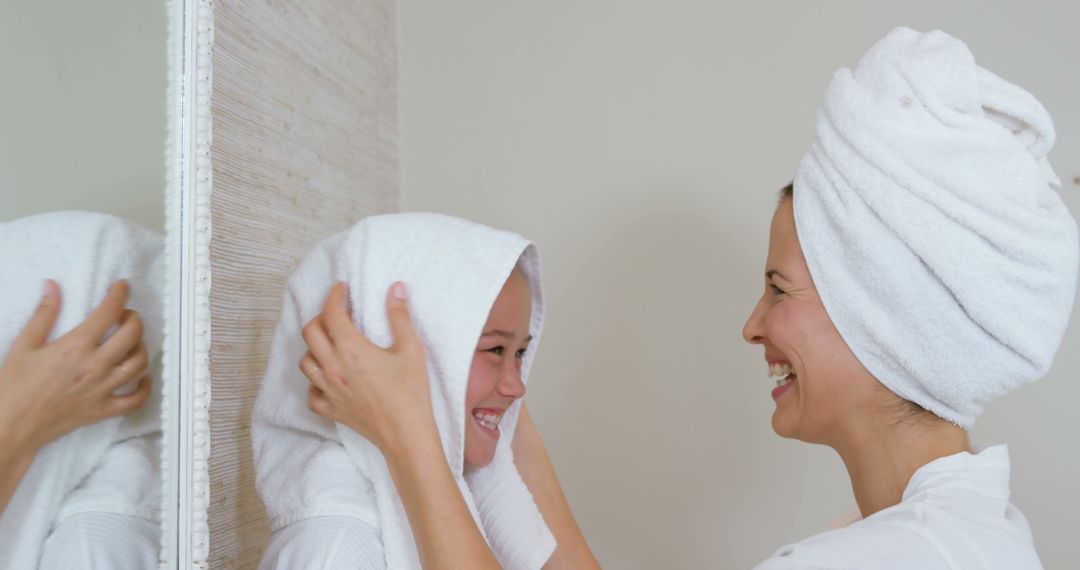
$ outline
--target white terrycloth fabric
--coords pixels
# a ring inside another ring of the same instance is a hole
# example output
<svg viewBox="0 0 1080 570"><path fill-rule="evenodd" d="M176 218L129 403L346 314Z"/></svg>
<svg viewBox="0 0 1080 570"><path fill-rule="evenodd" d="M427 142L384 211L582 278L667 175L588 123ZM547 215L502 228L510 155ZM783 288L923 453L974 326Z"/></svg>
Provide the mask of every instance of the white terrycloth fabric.
<svg viewBox="0 0 1080 570"><path fill-rule="evenodd" d="M831 530L781 548L770 558L757 566L756 570L1042 570L1027 520L1009 500L1010 461L1007 446L988 447L976 454L963 452L934 460L916 471L904 491L900 503L839 529Z"/></svg>
<svg viewBox="0 0 1080 570"><path fill-rule="evenodd" d="M392 282L403 281L408 285L414 324L427 349L428 369L434 411L449 465L473 515L504 569L539 569L555 548L554 540L513 463L511 443L520 406L510 406L500 423L501 437L491 465L463 474L466 390L473 355L491 307L515 265L521 267L531 286L533 306L530 332L539 337L543 316L538 255L525 238L455 218L434 214L393 214L366 218L348 230L317 245L288 282L281 319L275 333L267 372L255 407L252 430L256 468L256 484L276 531L298 520L324 516L352 516L379 530L387 569L419 569L418 555L407 519L380 450L350 429L321 419L307 408L308 383L297 367L307 348L300 333L303 325L318 314L333 281L347 282L354 321L375 344L389 346L391 338L385 312L385 296ZM522 379L526 381L534 350L530 349L522 365Z"/></svg>
<svg viewBox="0 0 1080 570"><path fill-rule="evenodd" d="M293 569L316 570L383 570L387 568L379 530L356 518L347 516L322 516L298 520L274 532L263 554L261 567L285 570Z"/></svg>
<svg viewBox="0 0 1080 570"><path fill-rule="evenodd" d="M966 45L942 32L922 34L900 27L874 45L855 68L836 71L818 114L816 139L794 178L794 215L803 251L826 310L852 351L875 377L894 392L963 427L970 427L988 402L1045 375L1060 344L1075 295L1078 265L1077 225L1052 185L1059 183L1046 159L1055 137L1050 115L1032 95L976 65Z"/></svg>
<svg viewBox="0 0 1080 570"><path fill-rule="evenodd" d="M73 516L60 523L44 543L39 570L150 570L157 567L159 559L160 523L154 520L107 512L85 512Z"/></svg>
<svg viewBox="0 0 1080 570"><path fill-rule="evenodd" d="M159 235L113 216L82 212L51 212L0 224L0 298L4 299L0 317L0 355L5 355L41 299L44 280L51 278L60 285L63 306L49 340L55 340L79 324L103 300L112 283L124 277L132 284L128 307L138 310L144 323L144 337L155 382L152 398L139 410L122 418L111 418L79 429L47 445L38 453L0 520L0 569L23 570L37 568L44 542L54 527L70 517L86 513L109 513L157 521L160 505L160 483L158 449L160 434L158 372L153 366L158 362L162 340L162 240ZM133 383L120 391L133 389Z"/></svg>

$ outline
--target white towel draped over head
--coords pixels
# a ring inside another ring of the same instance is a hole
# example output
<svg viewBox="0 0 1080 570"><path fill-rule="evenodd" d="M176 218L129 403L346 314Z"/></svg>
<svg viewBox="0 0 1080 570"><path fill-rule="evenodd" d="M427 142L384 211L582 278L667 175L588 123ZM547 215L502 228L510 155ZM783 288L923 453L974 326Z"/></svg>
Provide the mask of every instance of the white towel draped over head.
<svg viewBox="0 0 1080 570"><path fill-rule="evenodd" d="M816 140L799 165L794 181L794 213L801 246L827 312L852 351L873 375L893 392L961 426L970 428L986 403L1045 375L1061 342L1074 299L1078 265L1077 225L1053 186L1061 184L1045 158L1056 137L1049 114L1031 94L978 66L965 43L939 31L924 34L900 27L875 44L853 70L845 68L836 71L818 113Z"/></svg>
<svg viewBox="0 0 1080 570"><path fill-rule="evenodd" d="M302 327L320 312L325 297L335 280L347 282L354 322L376 345L389 346L392 341L384 303L390 286L397 281L407 283L412 320L426 348L432 403L448 464L475 519L504 569L539 569L550 556L555 542L513 463L511 444L520 404L510 406L500 423L501 436L492 464L465 474L463 470L466 419L465 396L473 356L491 307L515 266L522 268L533 294L530 331L535 337L522 365L522 380L526 380L542 325L543 309L538 257L534 246L520 236L448 216L416 213L373 216L316 246L289 281L269 363L255 407L253 433L257 488L267 507L275 530L301 519L330 515L354 516L379 530L388 569L419 569L419 559L408 522L382 454L374 445L348 428L317 416L307 408L308 382L297 366L307 347L301 335Z"/></svg>
<svg viewBox="0 0 1080 570"><path fill-rule="evenodd" d="M161 235L119 218L97 213L66 211L35 215L0 224L0 296L4 304L0 316L0 355L5 355L39 303L46 278L55 280L61 289L62 308L48 340L55 340L80 324L105 297L112 284L123 278L131 283L127 306L139 312L144 325L144 340L148 353L149 369L154 385L151 398L137 412L87 425L45 446L37 455L0 520L0 569L36 569L43 544L54 526L79 513L110 513L158 521L160 505L160 356L164 329L162 318L163 263ZM133 382L118 392L135 388Z"/></svg>

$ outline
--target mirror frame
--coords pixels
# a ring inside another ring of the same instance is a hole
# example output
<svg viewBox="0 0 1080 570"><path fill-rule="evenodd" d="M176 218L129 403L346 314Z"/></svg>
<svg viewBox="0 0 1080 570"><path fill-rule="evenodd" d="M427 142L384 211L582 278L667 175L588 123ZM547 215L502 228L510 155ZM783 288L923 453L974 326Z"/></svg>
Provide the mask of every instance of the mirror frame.
<svg viewBox="0 0 1080 570"><path fill-rule="evenodd" d="M210 401L209 353L210 341L209 291L210 285L209 243L211 234L210 198L212 179L210 147L212 131L210 99L212 80L213 17L212 0L167 0L167 53L168 65L165 220L167 280L164 309L166 326L164 354L162 419L165 431L162 462L163 490L161 569L207 569L209 550L207 511L209 496L208 462L210 447L209 405Z"/></svg>

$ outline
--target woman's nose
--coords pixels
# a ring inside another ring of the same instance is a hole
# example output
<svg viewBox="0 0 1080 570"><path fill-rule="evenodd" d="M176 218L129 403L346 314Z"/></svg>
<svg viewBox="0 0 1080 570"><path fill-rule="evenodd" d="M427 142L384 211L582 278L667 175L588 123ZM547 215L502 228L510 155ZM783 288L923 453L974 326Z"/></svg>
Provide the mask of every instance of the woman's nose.
<svg viewBox="0 0 1080 570"><path fill-rule="evenodd" d="M763 327L763 323L766 306L763 297L755 307L744 325L742 333L745 341L752 344L761 344L765 337Z"/></svg>

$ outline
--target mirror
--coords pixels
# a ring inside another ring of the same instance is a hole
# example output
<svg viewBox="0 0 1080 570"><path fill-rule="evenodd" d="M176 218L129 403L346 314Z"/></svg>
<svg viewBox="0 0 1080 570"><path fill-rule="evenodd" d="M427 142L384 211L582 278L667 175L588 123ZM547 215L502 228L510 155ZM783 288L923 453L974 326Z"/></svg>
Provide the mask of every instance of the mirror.
<svg viewBox="0 0 1080 570"><path fill-rule="evenodd" d="M165 351L165 313L166 260L163 237L174 214L163 206L167 180L174 180L182 165L178 145L167 143L176 131L167 124L177 116L179 78L168 77L180 68L167 62L183 52L177 44L167 48L167 21L182 22L183 4L119 1L43 3L15 0L0 4L0 120L0 265L4 274L0 312L0 436L6 442L0 454L0 569L100 568L139 569L174 566L174 553L159 546L175 533L175 487L169 461L162 475L162 444L177 440L176 427L162 421L162 395L178 390L165 385L162 362L176 359ZM169 41L178 42L183 35L174 28Z"/></svg>

